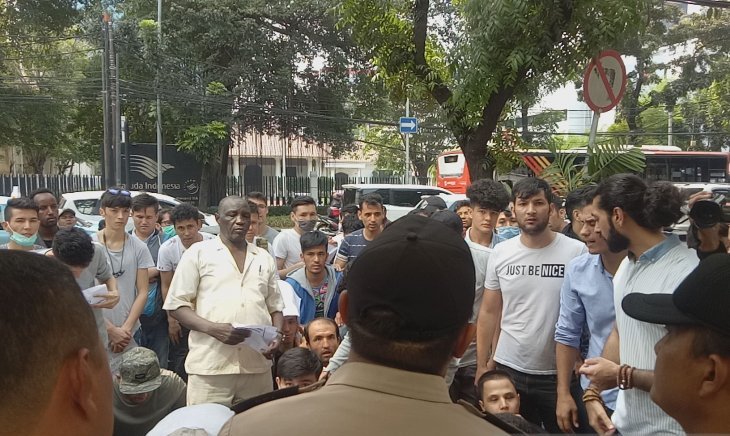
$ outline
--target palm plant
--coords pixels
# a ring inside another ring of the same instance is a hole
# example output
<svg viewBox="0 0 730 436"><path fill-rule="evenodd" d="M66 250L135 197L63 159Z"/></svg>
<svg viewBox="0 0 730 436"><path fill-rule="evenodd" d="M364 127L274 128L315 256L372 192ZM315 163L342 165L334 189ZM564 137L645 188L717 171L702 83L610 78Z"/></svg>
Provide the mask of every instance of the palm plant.
<svg viewBox="0 0 730 436"><path fill-rule="evenodd" d="M589 184L598 183L602 180L612 175L622 173L642 173L645 167L645 157L640 148L622 145L616 142L609 142L595 145L587 151L587 163L577 161L583 155L559 150L554 144L547 147L555 157L551 164L543 170L540 176L550 183L559 195L564 196L569 192L573 190Z"/></svg>

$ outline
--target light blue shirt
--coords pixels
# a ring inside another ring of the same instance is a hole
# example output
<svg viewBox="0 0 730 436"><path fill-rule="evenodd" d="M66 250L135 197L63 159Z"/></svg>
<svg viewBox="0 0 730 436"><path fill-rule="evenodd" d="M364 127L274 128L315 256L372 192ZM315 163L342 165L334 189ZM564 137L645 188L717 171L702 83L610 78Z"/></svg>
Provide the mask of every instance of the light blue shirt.
<svg viewBox="0 0 730 436"><path fill-rule="evenodd" d="M610 334L615 320L614 301L612 276L603 266L600 256L587 253L572 260L567 266L560 296L560 312L555 331L555 341L562 344L579 350L583 326L587 324L590 334L590 338L587 357L599 357ZM617 388L603 392L602 396L607 407L614 409L617 395ZM585 376L581 376L581 384L584 389L588 387L589 381Z"/></svg>

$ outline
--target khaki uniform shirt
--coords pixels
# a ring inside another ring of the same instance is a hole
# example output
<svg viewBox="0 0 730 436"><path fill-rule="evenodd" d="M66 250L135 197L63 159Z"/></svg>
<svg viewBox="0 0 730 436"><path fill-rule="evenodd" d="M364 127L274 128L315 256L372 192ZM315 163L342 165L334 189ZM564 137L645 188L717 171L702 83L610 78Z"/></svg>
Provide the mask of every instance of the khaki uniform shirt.
<svg viewBox="0 0 730 436"><path fill-rule="evenodd" d="M354 436L451 435L477 435L481 436L506 433L459 405L452 403L443 377L406 371L373 364L352 362L342 366L320 390L260 405L233 417L221 430L220 436L233 436L276 435L295 434L299 436L337 434Z"/></svg>
<svg viewBox="0 0 730 436"><path fill-rule="evenodd" d="M198 242L185 251L176 270L163 309L174 310L184 306L191 307L201 318L218 323L238 323L246 325L272 325L270 313L283 310L283 301L277 285L278 275L273 258L265 251L248 243L243 274L239 269L230 251L219 238ZM245 374L262 373L270 370L271 361L252 348L240 345L227 345L210 336L198 331L191 331L189 338L189 352L185 366L189 374L204 375Z"/></svg>

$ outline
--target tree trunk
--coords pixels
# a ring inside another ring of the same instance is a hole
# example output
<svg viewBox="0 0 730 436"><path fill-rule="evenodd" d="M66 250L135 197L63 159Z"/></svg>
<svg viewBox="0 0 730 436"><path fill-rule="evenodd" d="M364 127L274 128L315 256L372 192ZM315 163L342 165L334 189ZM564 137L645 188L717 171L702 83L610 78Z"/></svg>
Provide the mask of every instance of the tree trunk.
<svg viewBox="0 0 730 436"><path fill-rule="evenodd" d="M200 187L199 194L198 205L199 209L203 211L207 211L210 206L210 195L211 185L210 181L212 162L211 163L205 164L201 173Z"/></svg>
<svg viewBox="0 0 730 436"><path fill-rule="evenodd" d="M521 106L521 127L523 140L526 142L531 142L531 137L529 137L528 130L529 129L528 116L529 107L525 102Z"/></svg>
<svg viewBox="0 0 730 436"><path fill-rule="evenodd" d="M201 179L201 200L199 203L201 207L206 207L216 206L227 194L226 188L227 184L226 182L228 165L227 165L231 143L227 142L219 148L219 158L212 161L204 167L203 176ZM202 203L202 193L204 192L206 196L206 202ZM207 185L204 189L203 185L203 180L205 180Z"/></svg>
<svg viewBox="0 0 730 436"><path fill-rule="evenodd" d="M636 75L634 86L631 93L626 96L627 103L624 107L626 110L625 116L629 132L628 140L631 145L636 145L639 137L635 134L639 132L638 121L639 115L644 110L639 107L639 100L644 82L644 60L637 56Z"/></svg>

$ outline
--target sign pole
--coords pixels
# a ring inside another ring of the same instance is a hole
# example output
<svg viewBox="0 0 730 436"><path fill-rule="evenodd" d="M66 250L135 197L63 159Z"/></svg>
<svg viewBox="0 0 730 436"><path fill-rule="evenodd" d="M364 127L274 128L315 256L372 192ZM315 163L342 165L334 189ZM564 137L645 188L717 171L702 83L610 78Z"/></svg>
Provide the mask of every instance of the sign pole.
<svg viewBox="0 0 730 436"><path fill-rule="evenodd" d="M600 117L600 111L595 111L593 112L591 128L589 134L589 139L587 148L586 161L585 160L587 166L590 158L590 155L594 150L596 140L598 125Z"/></svg>
<svg viewBox="0 0 730 436"><path fill-rule="evenodd" d="M410 134L405 132L405 168L404 183L408 184L410 176L409 169L410 171L410 162L409 153L410 149L409 138ZM407 96L406 102L405 113L406 117L410 117L410 100Z"/></svg>

